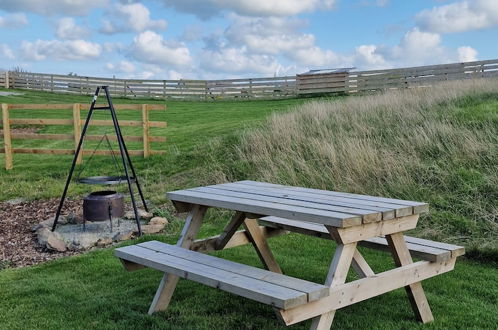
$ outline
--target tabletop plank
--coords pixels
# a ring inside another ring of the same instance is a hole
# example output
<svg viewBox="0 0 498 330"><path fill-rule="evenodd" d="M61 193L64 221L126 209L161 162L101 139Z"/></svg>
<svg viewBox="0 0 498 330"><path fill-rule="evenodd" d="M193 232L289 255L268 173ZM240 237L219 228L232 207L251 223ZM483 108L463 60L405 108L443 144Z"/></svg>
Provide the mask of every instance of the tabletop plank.
<svg viewBox="0 0 498 330"><path fill-rule="evenodd" d="M296 206L332 211L361 216L364 222L380 221L382 218L382 213L374 211L348 207L344 207L327 204L312 202L314 201L304 201L275 196L271 196L260 194L252 193L249 191L242 192L238 191L224 189L216 185L214 186L200 187L191 190L196 191L210 193L217 195L222 195L226 196L237 197L282 204Z"/></svg>
<svg viewBox="0 0 498 330"><path fill-rule="evenodd" d="M267 216L272 215L297 220L302 220L319 223L335 227L348 227L362 224L362 218L356 215L330 211L309 208L261 201L251 199L225 196L208 193L199 192L192 190L180 190L167 193L167 197L174 202L176 201L213 207L223 208Z"/></svg>
<svg viewBox="0 0 498 330"><path fill-rule="evenodd" d="M396 205L413 206L413 213L417 214L421 213L428 212L428 204L426 203L414 201L404 200L389 198L357 194L340 192L300 187L288 186L263 182L247 180L235 182L241 184L257 187L266 187L282 189L294 191L305 192L313 193L319 195L332 196L345 197L354 200L383 202L392 204Z"/></svg>
<svg viewBox="0 0 498 330"><path fill-rule="evenodd" d="M253 187L236 182L234 183L220 184L209 187L213 187L242 192L249 192L264 195L306 201L310 201L316 203L341 206L377 212L381 212L383 216L383 220L388 220L396 217L410 215L413 213L413 206L402 206L394 204L380 202L355 200L350 198L333 196L319 195L312 193L286 190L272 187Z"/></svg>

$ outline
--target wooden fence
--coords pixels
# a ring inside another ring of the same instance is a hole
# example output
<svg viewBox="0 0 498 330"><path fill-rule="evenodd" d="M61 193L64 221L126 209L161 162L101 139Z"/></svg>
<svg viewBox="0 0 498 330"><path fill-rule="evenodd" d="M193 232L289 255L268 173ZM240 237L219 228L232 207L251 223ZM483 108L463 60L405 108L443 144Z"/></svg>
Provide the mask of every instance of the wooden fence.
<svg viewBox="0 0 498 330"><path fill-rule="evenodd" d="M220 99L277 98L328 93L351 93L398 88L407 88L431 85L440 81L477 78L494 77L498 76L498 59L492 60L381 70L302 74L294 76L221 80L143 80L121 79L20 72L6 72L0 75L0 85L9 88L27 89L88 95L93 94L97 86L108 85L113 96L126 97L138 97L216 100Z"/></svg>
<svg viewBox="0 0 498 330"><path fill-rule="evenodd" d="M89 109L90 104L10 104L2 103L2 118L0 122L3 126L3 131L4 147L0 149L0 153L5 153L5 167L8 171L13 168L13 154L43 154L66 155L74 154L81 135L82 125L85 120L81 118L81 109ZM162 154L166 151L151 150L151 142L166 142L166 137L150 136L150 127L157 127L162 128L166 127L166 122L149 120L149 111L158 110L165 110L165 105L129 104L117 104L113 106L117 110L134 110L141 111L142 121L123 120L119 120L120 126L127 127L142 127L142 136L124 136L124 141L143 141L143 150L128 150L130 155L147 157L154 154ZM72 110L72 119L44 119L22 118L10 118L10 111L15 109L40 110ZM11 141L16 139L43 140L63 140L74 141L74 149L52 149L30 148L14 148ZM54 134L20 133L12 132L11 125L64 125L73 126L73 134ZM112 150L82 150L76 163L82 163L82 155L86 155L94 153L97 155L112 155ZM90 126L113 126L112 120L103 120L91 119ZM103 137L99 135L85 135L85 141L100 141ZM112 141L117 141L116 135L107 137Z"/></svg>

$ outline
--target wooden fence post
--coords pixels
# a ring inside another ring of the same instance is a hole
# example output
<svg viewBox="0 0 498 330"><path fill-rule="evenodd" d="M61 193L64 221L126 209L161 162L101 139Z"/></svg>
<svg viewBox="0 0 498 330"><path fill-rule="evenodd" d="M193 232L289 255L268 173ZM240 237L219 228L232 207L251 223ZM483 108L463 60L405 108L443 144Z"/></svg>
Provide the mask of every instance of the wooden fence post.
<svg viewBox="0 0 498 330"><path fill-rule="evenodd" d="M143 134L143 148L144 158L147 158L150 154L150 148L149 127L149 112L148 105L146 104L142 104L142 114Z"/></svg>
<svg viewBox="0 0 498 330"><path fill-rule="evenodd" d="M74 104L73 105L73 124L75 151L76 152L79 142L81 135L81 119L80 114L81 104L77 103L76 103ZM80 150L80 152L75 163L80 164L82 163L82 158L83 150Z"/></svg>
<svg viewBox="0 0 498 330"><path fill-rule="evenodd" d="M12 153L11 135L10 128L9 109L9 105L4 103L2 103L2 117L4 137L5 160L5 168L6 170L10 170L13 168Z"/></svg>
<svg viewBox="0 0 498 330"><path fill-rule="evenodd" d="M5 71L5 86L3 86L7 89L11 88L10 87L9 75L9 71Z"/></svg>

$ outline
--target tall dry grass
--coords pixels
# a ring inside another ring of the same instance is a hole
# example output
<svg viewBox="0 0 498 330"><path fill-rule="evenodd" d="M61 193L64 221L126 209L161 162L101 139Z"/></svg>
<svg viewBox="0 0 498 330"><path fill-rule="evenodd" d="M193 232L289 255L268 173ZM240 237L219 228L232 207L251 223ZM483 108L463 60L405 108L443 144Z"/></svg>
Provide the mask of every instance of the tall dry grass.
<svg viewBox="0 0 498 330"><path fill-rule="evenodd" d="M482 248L496 248L498 244L498 107L498 80L480 80L447 82L428 88L387 91L381 94L349 97L332 101L312 101L287 113L272 116L266 124L242 135L240 143L231 151L236 154L231 161L211 160L210 172L215 173L216 181L229 181L246 177L264 181L317 188L426 201L431 202L432 214L422 220L418 234L451 241L461 242ZM474 109L482 106L483 102L494 108L494 117L478 116L473 114Z"/></svg>

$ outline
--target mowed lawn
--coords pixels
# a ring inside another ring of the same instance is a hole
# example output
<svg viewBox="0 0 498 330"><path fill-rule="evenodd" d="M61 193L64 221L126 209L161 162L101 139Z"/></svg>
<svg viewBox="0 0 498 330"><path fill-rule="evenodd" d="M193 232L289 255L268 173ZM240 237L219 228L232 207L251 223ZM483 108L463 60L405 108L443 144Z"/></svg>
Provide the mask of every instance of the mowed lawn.
<svg viewBox="0 0 498 330"><path fill-rule="evenodd" d="M271 307L188 281L181 280L169 309L149 317L147 311L161 277L160 272L145 270L127 273L113 254L113 247L22 269L0 270L0 328L11 329L89 329L141 329L146 328L169 329L266 329L285 328L277 320ZM202 181L197 170L204 162L203 146L214 139L236 140L239 131L262 123L271 113L288 111L306 100L282 100L278 101L232 102L167 102L167 112L152 114L151 120L168 120L168 128L154 131L153 135L164 135L169 139L162 148L169 152L163 156L155 156L148 159L134 158L135 165L144 179L146 195L160 205L167 190L195 185ZM498 323L498 264L460 258L454 271L424 281L424 287L436 321L425 326L416 322L403 288L343 309L336 314L334 327L338 329L406 329L410 328L451 329L495 329ZM14 171L0 170L0 200L18 197L39 198L56 197L60 194L71 156L14 155ZM334 248L332 242L295 234L270 239L270 244L284 273L320 283L324 281ZM88 102L89 97L68 96L45 93L28 93L22 96L0 98L0 102L23 103L45 103ZM251 265L262 267L252 247L244 246L214 253L215 255ZM183 224L182 220L171 215L162 208L156 210L171 219L166 234L143 237L129 244L154 239L174 244ZM210 210L199 236L204 237L218 233L231 216L226 212ZM361 250L375 271L379 272L394 267L389 254L365 249ZM92 166L109 171L113 169L107 157L99 157ZM70 195L77 196L91 188L74 184ZM44 127L41 132L67 132L64 127ZM134 112L123 112L118 115L123 119L139 119ZM49 142L60 148L71 148L71 142L64 146L52 141L41 141L39 145ZM308 321L287 328L304 329L310 326ZM116 103L144 102L140 100L116 100ZM44 113L47 117L56 115L61 111ZM30 113L19 113L20 118ZM139 146L130 144L130 150Z"/></svg>

